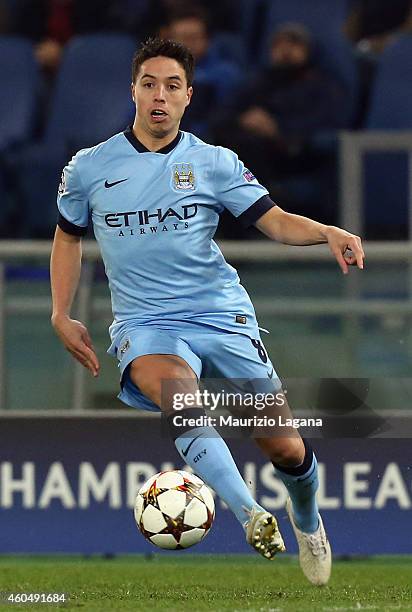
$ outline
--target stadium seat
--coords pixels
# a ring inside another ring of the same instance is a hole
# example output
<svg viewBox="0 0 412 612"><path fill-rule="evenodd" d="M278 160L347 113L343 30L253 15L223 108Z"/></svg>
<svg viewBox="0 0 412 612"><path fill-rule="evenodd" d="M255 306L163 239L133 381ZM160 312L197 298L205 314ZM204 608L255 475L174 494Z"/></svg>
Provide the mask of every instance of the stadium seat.
<svg viewBox="0 0 412 612"><path fill-rule="evenodd" d="M73 150L85 146L89 146L107 138L124 127L132 115L132 103L129 88L131 80L131 62L136 45L132 38L121 34L95 34L74 38L66 49L56 85L55 95L52 103L51 114L46 134L46 141L65 143L66 147Z"/></svg>
<svg viewBox="0 0 412 612"><path fill-rule="evenodd" d="M366 127L370 129L412 129L412 33L399 36L391 45L386 48L381 57L372 93L369 113Z"/></svg>
<svg viewBox="0 0 412 612"><path fill-rule="evenodd" d="M263 23L262 16L264 8L264 4L265 0L239 0L238 3L240 14L240 33L243 40L245 53L254 53L260 51L259 44L263 28Z"/></svg>
<svg viewBox="0 0 412 612"><path fill-rule="evenodd" d="M29 148L19 161L19 170L21 198L26 207L24 216L25 232L29 237L50 237L56 220L56 192L62 168L77 150L96 144L125 128L133 116L133 105L129 88L131 80L131 61L136 45L132 38L121 34L93 34L74 38L67 46L59 73L51 106L50 118L43 141Z"/></svg>
<svg viewBox="0 0 412 612"><path fill-rule="evenodd" d="M348 127L351 127L357 112L359 95L359 80L356 59L351 45L342 35L328 38L326 36L319 41L318 45L319 61L321 66L329 73L337 78L345 87L349 103L348 106L348 113L345 121Z"/></svg>
<svg viewBox="0 0 412 612"><path fill-rule="evenodd" d="M397 237L406 239L408 223L408 161L406 153L392 153L390 154L367 154L365 161L365 216L366 226L372 238ZM366 122L366 127L371 130L412 130L412 107L410 102L412 98L412 33L401 36L383 51L371 96L370 108Z"/></svg>
<svg viewBox="0 0 412 612"><path fill-rule="evenodd" d="M38 80L38 73L33 51L32 45L24 39L18 37L0 36L0 87L1 91L0 102L0 153L13 145L28 141L33 131L33 120L36 103Z"/></svg>
<svg viewBox="0 0 412 612"><path fill-rule="evenodd" d="M347 0L266 0L266 6L264 44L267 47L271 34L280 24L287 22L298 22L302 23L312 32L316 39L321 40L325 37L329 39L334 35L342 32L342 27L348 13L348 9Z"/></svg>
<svg viewBox="0 0 412 612"><path fill-rule="evenodd" d="M246 58L246 50L241 36L236 34L228 33L217 33L212 38L210 51L225 59L235 63L239 66L244 66Z"/></svg>

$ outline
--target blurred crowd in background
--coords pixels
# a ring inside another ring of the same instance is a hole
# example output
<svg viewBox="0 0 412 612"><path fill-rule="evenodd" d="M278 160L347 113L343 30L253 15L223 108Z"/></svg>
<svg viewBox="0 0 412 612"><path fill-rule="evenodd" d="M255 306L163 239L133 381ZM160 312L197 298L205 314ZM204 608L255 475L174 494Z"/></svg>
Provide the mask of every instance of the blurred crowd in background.
<svg viewBox="0 0 412 612"><path fill-rule="evenodd" d="M55 196L62 167L78 149L91 146L123 129L133 121L134 110L129 91L131 58L140 41L155 35L184 42L192 51L197 64L193 99L181 127L212 143L232 148L285 209L329 223L338 223L338 131L345 129L412 130L412 0L19 0L0 0L0 197L1 205L0 238L51 238L56 221ZM393 213L402 197L401 159L389 180L387 194L383 188L373 205L393 211L388 224L384 213L371 220L368 227L369 238L406 238L403 211L396 217ZM228 215L223 218L218 236L230 239L256 237L253 231L246 232ZM384 167L391 170L393 159Z"/></svg>

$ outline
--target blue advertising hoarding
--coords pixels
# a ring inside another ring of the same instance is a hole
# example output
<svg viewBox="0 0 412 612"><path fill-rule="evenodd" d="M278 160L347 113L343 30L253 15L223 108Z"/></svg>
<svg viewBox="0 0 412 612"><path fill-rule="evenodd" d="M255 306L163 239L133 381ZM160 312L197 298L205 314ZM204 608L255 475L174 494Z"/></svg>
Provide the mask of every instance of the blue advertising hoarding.
<svg viewBox="0 0 412 612"><path fill-rule="evenodd" d="M120 418L5 418L1 420L0 449L0 553L132 553L156 551L136 530L132 511L136 492L145 480L157 471L183 467L183 463L170 440L162 434L158 419L124 417ZM412 553L410 530L412 514L412 445L409 439L317 439L312 441L318 457L320 482L319 503L335 554L352 555ZM289 552L298 552L284 508L286 493L283 485L276 477L272 466L249 439L233 439L228 442L242 474L259 502L277 515ZM241 528L229 510L217 500L215 524L207 537L194 551L215 553L249 552Z"/></svg>

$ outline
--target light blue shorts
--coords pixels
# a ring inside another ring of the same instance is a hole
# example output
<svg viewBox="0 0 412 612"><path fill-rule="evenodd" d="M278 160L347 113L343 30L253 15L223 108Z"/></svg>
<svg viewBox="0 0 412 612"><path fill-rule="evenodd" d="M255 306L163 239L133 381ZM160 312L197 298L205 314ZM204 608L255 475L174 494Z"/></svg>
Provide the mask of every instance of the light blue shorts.
<svg viewBox="0 0 412 612"><path fill-rule="evenodd" d="M236 382L241 379L244 388L244 381L263 381L266 392L281 389L281 384L265 349L260 337L252 338L247 335L228 331L197 323L182 323L175 327L146 326L130 324L123 327L108 350L109 355L117 356L121 375L121 391L118 396L120 400L130 406L150 411L159 411L159 407L146 397L131 380L129 374L129 367L133 360L140 356L154 354L167 354L179 356L189 365L199 379L223 379Z"/></svg>

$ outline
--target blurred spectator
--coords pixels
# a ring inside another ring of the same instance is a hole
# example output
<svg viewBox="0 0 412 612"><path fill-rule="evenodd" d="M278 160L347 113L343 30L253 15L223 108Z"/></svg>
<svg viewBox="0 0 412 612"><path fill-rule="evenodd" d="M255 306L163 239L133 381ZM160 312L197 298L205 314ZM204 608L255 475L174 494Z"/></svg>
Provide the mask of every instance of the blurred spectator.
<svg viewBox="0 0 412 612"><path fill-rule="evenodd" d="M196 0L196 2L189 0L149 0L147 10L143 25L143 32L140 28L139 34L144 38L158 31L170 21L172 15L178 12L182 15L189 14L194 7L198 7L208 14L213 15L213 31L237 32L240 28L241 20L241 12L237 0Z"/></svg>
<svg viewBox="0 0 412 612"><path fill-rule="evenodd" d="M73 35L105 30L121 30L125 28L122 0L21 0L17 6L15 21L12 27L13 33L29 38L36 46L36 56L40 65L47 73L52 74L57 70L64 46Z"/></svg>
<svg viewBox="0 0 412 612"><path fill-rule="evenodd" d="M190 9L186 6L185 10L172 13L167 24L160 29L159 33L162 38L169 38L185 44L193 53L196 63L196 68L194 86L194 95L191 103L182 121L182 128L192 132L202 138L208 138L209 118L218 106L224 107L232 97L241 80L241 70L235 63L225 59L214 45L213 38L210 33L207 16L200 7Z"/></svg>
<svg viewBox="0 0 412 612"><path fill-rule="evenodd" d="M37 136L41 136L47 121L55 77L58 72L65 44L74 36L102 31L123 31L127 29L125 24L127 20L124 10L124 0L19 0L15 6L10 30L14 34L22 36L33 42L35 54L43 75L39 90L39 109L35 129Z"/></svg>
<svg viewBox="0 0 412 612"><path fill-rule="evenodd" d="M338 82L319 68L314 57L312 38L307 29L299 24L285 24L274 33L270 53L270 65L257 73L251 84L247 85L236 99L233 110L218 121L215 132L216 142L235 150L244 162L271 191L273 197L286 204L291 212L299 212L317 217L321 216L324 221L333 220L335 212L317 186L318 175L330 175L331 156L313 148L313 138L321 132L339 129L344 126L343 117L347 117L345 92ZM326 209L322 209L321 200L326 204Z"/></svg>

